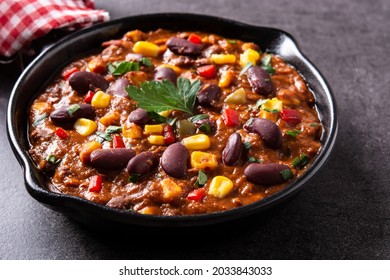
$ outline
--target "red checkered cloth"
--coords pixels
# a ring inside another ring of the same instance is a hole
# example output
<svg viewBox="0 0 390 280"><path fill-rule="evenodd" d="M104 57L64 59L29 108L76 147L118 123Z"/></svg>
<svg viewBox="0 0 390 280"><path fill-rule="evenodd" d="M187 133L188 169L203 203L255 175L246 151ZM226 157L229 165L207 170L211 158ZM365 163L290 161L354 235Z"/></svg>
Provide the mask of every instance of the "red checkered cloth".
<svg viewBox="0 0 390 280"><path fill-rule="evenodd" d="M0 56L9 57L16 53L24 47L29 45L31 41L48 33L53 29L63 28L74 29L91 25L95 22L101 22L109 20L109 13L103 10L94 10L94 0L0 0Z"/></svg>

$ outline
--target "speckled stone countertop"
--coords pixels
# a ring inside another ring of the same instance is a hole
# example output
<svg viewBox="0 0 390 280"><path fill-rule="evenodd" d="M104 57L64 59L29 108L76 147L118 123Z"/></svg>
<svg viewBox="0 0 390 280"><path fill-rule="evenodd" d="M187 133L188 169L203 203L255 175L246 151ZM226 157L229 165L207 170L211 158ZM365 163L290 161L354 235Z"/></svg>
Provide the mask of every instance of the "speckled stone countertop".
<svg viewBox="0 0 390 280"><path fill-rule="evenodd" d="M258 1L215 0L211 1L95 0L96 6L110 12L112 19L139 14L167 12L182 12L215 15L257 25L269 26L285 30L295 37L303 51L326 77L334 92L339 107L339 132L334 152L327 164L295 198L277 208L263 214L221 226L218 231L202 230L196 233L170 232L125 232L118 237L112 238L100 232L83 227L72 220L44 207L29 196L24 187L22 170L12 152L6 136L6 107L11 90L20 73L0 64L0 148L0 259L390 259L390 147L389 143L390 135L390 59L388 53L390 46L390 2L385 0L371 1L318 0L310 1L265 0Z"/></svg>

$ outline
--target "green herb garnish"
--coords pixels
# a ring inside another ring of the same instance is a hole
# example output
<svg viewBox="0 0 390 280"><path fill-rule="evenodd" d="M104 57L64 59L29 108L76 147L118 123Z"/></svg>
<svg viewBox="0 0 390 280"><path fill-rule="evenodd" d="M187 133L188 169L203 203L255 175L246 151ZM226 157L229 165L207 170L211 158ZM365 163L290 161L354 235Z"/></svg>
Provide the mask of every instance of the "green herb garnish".
<svg viewBox="0 0 390 280"><path fill-rule="evenodd" d="M195 185L200 186L204 186L207 182L208 178L205 172L201 170L199 170L197 180L195 183Z"/></svg>
<svg viewBox="0 0 390 280"><path fill-rule="evenodd" d="M228 43L232 44L236 44L238 42L235 40L227 40Z"/></svg>
<svg viewBox="0 0 390 280"><path fill-rule="evenodd" d="M287 130L289 131L285 131L285 135L286 134L292 137L296 138L297 136L298 135L302 133L300 130Z"/></svg>
<svg viewBox="0 0 390 280"><path fill-rule="evenodd" d="M269 99L261 99L257 100L257 101L255 105L250 107L250 110L259 110L262 105L269 101Z"/></svg>
<svg viewBox="0 0 390 280"><path fill-rule="evenodd" d="M252 147L252 144L249 142L244 142L243 145L244 143L244 147L247 151L248 150Z"/></svg>
<svg viewBox="0 0 390 280"><path fill-rule="evenodd" d="M265 55L261 60L261 64L260 67L267 71L270 75L275 73L275 71L271 64L271 60L272 56L271 54L267 54L269 55Z"/></svg>
<svg viewBox="0 0 390 280"><path fill-rule="evenodd" d="M305 154L301 154L300 156L295 158L292 163L292 166L295 168L303 168L307 163L308 165L309 159L309 157Z"/></svg>
<svg viewBox="0 0 390 280"><path fill-rule="evenodd" d="M131 62L127 61L119 62L121 61L118 61L111 63L108 65L108 69L111 74L114 75L122 75L130 71L139 71L140 69L140 67L139 62Z"/></svg>
<svg viewBox="0 0 390 280"><path fill-rule="evenodd" d="M193 113L195 103L196 95L200 87L200 79L192 83L187 78L179 78L177 81L177 87L171 82L165 79L161 82L157 81L149 81L142 83L140 88L132 85L126 87L129 97L138 102L138 107L142 108L149 112L151 111L158 112L169 110L179 110L188 113L192 115Z"/></svg>
<svg viewBox="0 0 390 280"><path fill-rule="evenodd" d="M141 63L145 66L150 67L154 66L150 58L143 57L142 59L141 57Z"/></svg>
<svg viewBox="0 0 390 280"><path fill-rule="evenodd" d="M137 183L139 181L140 175L141 174L137 174L135 173L131 175L130 175L128 179L131 183Z"/></svg>
<svg viewBox="0 0 390 280"><path fill-rule="evenodd" d="M105 133L109 134L120 133L122 131L122 127L120 126L115 126L111 125L107 127Z"/></svg>
<svg viewBox="0 0 390 280"><path fill-rule="evenodd" d="M200 120L204 119L208 119L209 117L209 115L205 114L200 114L196 115L192 117L188 118L188 120L194 123Z"/></svg>
<svg viewBox="0 0 390 280"><path fill-rule="evenodd" d="M316 123L311 123L310 126L313 127L317 127L319 125Z"/></svg>
<svg viewBox="0 0 390 280"><path fill-rule="evenodd" d="M96 136L98 137L97 141L100 143L105 142L103 141L108 141L110 142L114 140L112 138L108 133L104 132L105 133L101 132L96 132Z"/></svg>
<svg viewBox="0 0 390 280"><path fill-rule="evenodd" d="M273 114L279 113L280 111L276 109L263 108L263 110Z"/></svg>
<svg viewBox="0 0 390 280"><path fill-rule="evenodd" d="M48 116L48 114L46 113L39 115L36 119L32 125L34 127L36 127L44 122L44 121Z"/></svg>
<svg viewBox="0 0 390 280"><path fill-rule="evenodd" d="M201 131L207 134L210 134L211 132L211 127L210 123L205 123L203 124L198 127L199 131Z"/></svg>
<svg viewBox="0 0 390 280"><path fill-rule="evenodd" d="M262 160L260 159L258 159L254 157L248 157L247 161L250 163L262 163Z"/></svg>
<svg viewBox="0 0 390 280"><path fill-rule="evenodd" d="M55 165L59 163L61 160L62 159L57 159L55 155L51 154L46 157L46 161L50 163L51 164Z"/></svg>
<svg viewBox="0 0 390 280"><path fill-rule="evenodd" d="M244 67L239 74L239 76L241 76L246 73L246 72L249 68L253 66L254 65L250 62L248 62Z"/></svg>
<svg viewBox="0 0 390 280"><path fill-rule="evenodd" d="M280 172L280 173L285 181L286 181L292 178L293 176L293 175L290 169L286 169L281 171Z"/></svg>
<svg viewBox="0 0 390 280"><path fill-rule="evenodd" d="M72 104L74 105L69 106L68 111L69 115L72 117L74 113L80 109L80 105L76 104Z"/></svg>
<svg viewBox="0 0 390 280"><path fill-rule="evenodd" d="M149 111L148 114L152 119L158 123L165 123L167 118L159 114L154 111Z"/></svg>

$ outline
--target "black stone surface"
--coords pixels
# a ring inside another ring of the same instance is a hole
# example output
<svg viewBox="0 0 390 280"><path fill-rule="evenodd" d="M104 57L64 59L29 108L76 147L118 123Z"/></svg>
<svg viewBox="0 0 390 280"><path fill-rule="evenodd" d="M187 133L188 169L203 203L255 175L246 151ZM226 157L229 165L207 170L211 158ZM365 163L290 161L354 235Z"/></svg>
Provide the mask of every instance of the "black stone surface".
<svg viewBox="0 0 390 280"><path fill-rule="evenodd" d="M390 59L388 53L390 46L390 2L386 0L370 1L319 0L310 1L268 0L261 1L203 0L192 1L120 0L112 1L96 0L96 6L110 12L112 19L131 15L161 12L182 12L201 13L220 16L252 24L280 28L292 34L300 44L303 51L317 66L328 80L336 96L339 109L339 134L333 155L323 170L292 200L280 207L264 214L215 228L209 228L194 232L162 231L145 232L127 231L110 237L100 231L87 229L62 215L45 208L29 196L24 187L22 171L11 150L6 135L6 108L11 89L19 74L12 66L0 65L0 197L0 259L390 259L390 178L389 174L390 102L389 96L390 82Z"/></svg>

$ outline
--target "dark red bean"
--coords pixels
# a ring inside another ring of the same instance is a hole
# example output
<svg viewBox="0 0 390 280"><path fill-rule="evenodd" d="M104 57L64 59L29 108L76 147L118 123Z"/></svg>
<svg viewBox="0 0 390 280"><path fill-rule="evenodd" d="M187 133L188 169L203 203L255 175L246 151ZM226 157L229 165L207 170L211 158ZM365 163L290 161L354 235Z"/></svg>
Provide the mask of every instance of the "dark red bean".
<svg viewBox="0 0 390 280"><path fill-rule="evenodd" d="M242 136L238 133L233 133L229 138L225 147L222 153L222 159L225 165L231 166L237 163L241 157L243 149L243 145L241 137Z"/></svg>
<svg viewBox="0 0 390 280"><path fill-rule="evenodd" d="M222 90L221 89L218 85L214 84L205 84L197 94L197 101L201 106L208 107L212 106L218 101Z"/></svg>
<svg viewBox="0 0 390 280"><path fill-rule="evenodd" d="M246 167L244 171L244 174L249 182L260 185L273 185L280 184L286 181L283 176L281 172L285 170L290 169L287 165L283 164L271 163L266 164L256 163L252 163Z"/></svg>
<svg viewBox="0 0 390 280"><path fill-rule="evenodd" d="M147 111L141 108L138 108L134 110L129 114L128 119L129 122L132 122L138 125L144 125L152 120Z"/></svg>
<svg viewBox="0 0 390 280"><path fill-rule="evenodd" d="M158 81L162 81L164 79L171 81L174 84L176 84L177 80L177 75L175 71L172 68L168 67L160 67L162 68L158 68L154 76L154 80Z"/></svg>
<svg viewBox="0 0 390 280"><path fill-rule="evenodd" d="M249 82L252 87L253 91L257 93L257 94L266 95L270 94L273 90L273 87L270 76L267 71L258 66L253 66L248 69L247 73L247 77Z"/></svg>
<svg viewBox="0 0 390 280"><path fill-rule="evenodd" d="M123 97L127 97L128 95L127 91L125 89L126 86L130 85L130 83L127 79L121 78L119 79L118 79L113 83L112 83L107 91L107 92L112 94L115 95Z"/></svg>
<svg viewBox="0 0 390 280"><path fill-rule="evenodd" d="M164 152L161 158L161 165L164 171L170 176L177 178L182 178L186 177L187 173L187 168L189 157L190 156L188 150L180 143L176 143L169 146Z"/></svg>
<svg viewBox="0 0 390 280"><path fill-rule="evenodd" d="M91 72L84 71L80 71L71 75L68 81L73 90L77 91L78 93L83 95L85 94L90 90L94 91L98 89L105 90L108 88L109 84L105 78L102 75Z"/></svg>
<svg viewBox="0 0 390 280"><path fill-rule="evenodd" d="M252 132L258 134L263 141L265 145L273 149L278 149L282 144L283 140L281 131L277 125L273 122L269 120L261 118L252 118L254 119L251 119L244 125L244 129L248 131L248 132Z"/></svg>
<svg viewBox="0 0 390 280"><path fill-rule="evenodd" d="M51 121L56 125L64 127L71 127L77 119L81 118L85 118L92 119L95 117L95 112L93 107L89 104L73 104L73 105L61 107L51 112L50 117ZM79 106L79 108L73 112L69 109L73 106Z"/></svg>
<svg viewBox="0 0 390 280"><path fill-rule="evenodd" d="M187 40L181 38L175 37L171 37L166 43L166 44L170 51L174 53L179 55L194 56L201 54L202 49L201 51L200 45L195 44Z"/></svg>
<svg viewBox="0 0 390 280"><path fill-rule="evenodd" d="M123 148L117 148L115 149L98 149L93 151L90 155L90 165L95 168L109 170L113 170L120 169L126 166L130 160L134 157L136 153L133 149Z"/></svg>
<svg viewBox="0 0 390 280"><path fill-rule="evenodd" d="M159 163L159 157L154 154L150 152L142 152L134 157L129 161L127 166L127 170L130 175L135 175L144 176L150 173L155 169L156 169Z"/></svg>

